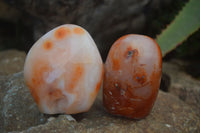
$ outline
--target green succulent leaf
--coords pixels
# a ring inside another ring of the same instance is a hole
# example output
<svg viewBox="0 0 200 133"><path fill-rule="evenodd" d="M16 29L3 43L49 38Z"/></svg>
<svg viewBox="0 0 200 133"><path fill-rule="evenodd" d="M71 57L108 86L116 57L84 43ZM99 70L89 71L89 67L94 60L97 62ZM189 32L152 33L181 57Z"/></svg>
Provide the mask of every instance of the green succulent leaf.
<svg viewBox="0 0 200 133"><path fill-rule="evenodd" d="M183 8L175 18L170 25L168 25L166 29L159 35L158 35L156 40L160 47L162 52L163 57L164 56L169 52L174 49L185 40L192 34L200 28L200 0L190 0Z"/></svg>

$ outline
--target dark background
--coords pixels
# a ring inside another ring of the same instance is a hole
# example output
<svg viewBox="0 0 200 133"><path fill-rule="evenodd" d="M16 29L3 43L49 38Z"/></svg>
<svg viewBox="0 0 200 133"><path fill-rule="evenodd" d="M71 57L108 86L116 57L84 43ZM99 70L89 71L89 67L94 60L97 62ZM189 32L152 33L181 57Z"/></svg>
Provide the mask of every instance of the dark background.
<svg viewBox="0 0 200 133"><path fill-rule="evenodd" d="M86 29L91 35L95 41L104 60L105 60L109 49L116 39L123 35L132 33L137 34L143 34L154 38L172 21L188 0L129 0L125 1L121 0L60 0L42 0L44 1L36 0L0 0L0 50L13 49L21 50L27 52L34 43L37 40L48 31L62 24L70 23L79 25ZM180 46L165 57L164 61L173 58L178 58L191 60L200 58L200 46L199 44L200 40L200 31L197 31L192 35Z"/></svg>

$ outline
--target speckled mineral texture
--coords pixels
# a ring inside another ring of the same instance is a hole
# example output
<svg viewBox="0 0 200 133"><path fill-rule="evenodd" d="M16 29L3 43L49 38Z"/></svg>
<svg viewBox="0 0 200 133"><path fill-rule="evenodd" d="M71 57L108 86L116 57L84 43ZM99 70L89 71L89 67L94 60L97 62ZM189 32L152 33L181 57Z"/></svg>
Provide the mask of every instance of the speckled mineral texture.
<svg viewBox="0 0 200 133"><path fill-rule="evenodd" d="M23 73L18 73L6 78L8 80L0 82L0 86L2 90L3 96L1 93L1 116L2 120L0 121L1 127L1 132L16 131L21 131L29 133L40 132L63 132L68 131L75 132L73 131L82 132L86 131L90 132L130 132L187 132L191 131L192 132L200 130L200 118L197 116L195 111L191 109L188 105L184 103L176 97L164 92L160 91L154 107L152 111L148 117L139 121L131 120L120 117L116 117L109 114L104 111L102 104L102 96L101 91L93 106L89 112L75 115L71 116L77 120L75 121L69 121L65 115L55 116L45 116L39 112L27 88L24 84ZM49 117L49 122L46 121Z"/></svg>
<svg viewBox="0 0 200 133"><path fill-rule="evenodd" d="M97 98L94 104L89 112L70 116L71 115L44 115L40 113L29 92L27 87L25 86L23 76L23 72L19 72L6 76L0 76L0 132L3 133L11 132L16 133L22 131L22 133L36 133L34 132L42 133L46 132L50 133L77 132L134 132L138 133L143 132L158 132L156 133L165 132L196 132L200 131L200 118L197 114L199 110L194 109L182 100L178 97L162 91L159 91L157 100L153 109L149 116L144 119L138 121L110 115L103 109L102 102L102 92L99 93ZM176 82L181 77L176 77L176 79L172 78L171 83ZM196 82L192 82L193 86L199 85ZM187 75L186 78L183 82L187 82ZM172 63L164 63L164 65L168 64L170 65ZM191 95L197 97L194 93ZM166 67L164 67L165 72Z"/></svg>
<svg viewBox="0 0 200 133"><path fill-rule="evenodd" d="M194 110L198 111L199 116L200 114L200 80L198 80L194 78L190 75L185 72L186 68L187 67L189 62L185 61L177 60L173 60L169 63L163 63L163 72L167 74L169 78L170 85L168 90L167 91L172 94L179 97L179 99L180 99L192 107L193 107Z"/></svg>
<svg viewBox="0 0 200 133"><path fill-rule="evenodd" d="M14 50L9 50L5 51L1 51L0 54L0 75L8 75L13 73L20 72L23 68L26 54L25 53L25 52Z"/></svg>
<svg viewBox="0 0 200 133"><path fill-rule="evenodd" d="M11 131L27 129L28 127L33 126L44 123L46 119L43 114L40 113L37 107L28 90L25 85L22 72L18 72L20 73L16 73L11 76L7 77L6 81L0 83L0 89L3 90L0 98L2 110L1 111L2 118L0 123L4 124L3 125L3 129L6 131Z"/></svg>

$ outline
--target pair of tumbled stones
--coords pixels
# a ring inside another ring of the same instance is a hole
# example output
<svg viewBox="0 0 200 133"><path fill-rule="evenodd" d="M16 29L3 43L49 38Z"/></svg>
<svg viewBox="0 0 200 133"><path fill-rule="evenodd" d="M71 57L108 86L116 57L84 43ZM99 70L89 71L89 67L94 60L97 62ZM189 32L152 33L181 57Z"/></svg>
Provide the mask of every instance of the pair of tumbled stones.
<svg viewBox="0 0 200 133"><path fill-rule="evenodd" d="M111 48L104 66L100 55L95 43L89 33L78 25L67 24L58 27L50 31L40 38L31 48L26 58L24 69L24 73L25 81L40 111L44 113L51 114L63 113L70 114L74 114L88 111L94 102L98 92L101 87L103 80L103 104L106 110L112 114L121 115L130 118L138 119L147 116L151 110L156 99L160 84L162 63L162 57L160 49L156 42L152 39L146 36L131 34L121 37L115 42Z"/></svg>

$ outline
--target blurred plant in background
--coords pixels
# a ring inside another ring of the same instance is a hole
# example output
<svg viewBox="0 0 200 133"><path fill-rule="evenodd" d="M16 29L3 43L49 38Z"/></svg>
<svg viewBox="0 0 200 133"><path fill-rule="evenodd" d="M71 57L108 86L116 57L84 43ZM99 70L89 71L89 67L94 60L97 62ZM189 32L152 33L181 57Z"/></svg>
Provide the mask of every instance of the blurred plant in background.
<svg viewBox="0 0 200 133"><path fill-rule="evenodd" d="M158 36L157 35L157 39L156 39L161 48L163 56L164 56L168 53L174 49L179 45L183 43L183 41L187 40L187 38L200 28L200 1L198 0L190 0L184 7L180 12L175 18L169 26ZM182 49L184 53L184 49L186 48L182 48L178 50L180 51ZM194 48L198 49L198 48L197 44ZM190 42L188 41L187 41L188 43ZM195 52L194 50L193 52Z"/></svg>
<svg viewBox="0 0 200 133"><path fill-rule="evenodd" d="M117 16L112 16L114 22L119 22L119 24L112 27L108 26L112 30L118 35L107 33L103 38L97 39L101 39L103 43L98 43L101 45L106 45L105 47L109 47L106 43L112 42L112 39L108 40L114 36L113 39L114 40L120 36L129 33L134 33L145 34L155 38L157 37L157 40L160 45L164 55L170 51L167 57L174 58L199 58L195 55L200 55L200 47L199 43L200 39L200 32L198 29L200 21L199 22L200 10L200 0L176 0L174 1L166 0L147 0L150 3L145 4L145 0L140 3L136 0L129 2L134 5L130 5L131 12L135 11L142 12L132 17L138 18L137 17L140 19L133 19L133 23L134 22L138 21L138 23L134 23L134 25L142 23L146 20L146 27L139 31L131 30L127 24L131 18L127 16L127 19L119 21L121 18ZM35 7L34 5L40 4L40 2L36 1L32 3L28 1L23 0L19 1L15 0L11 1L3 0L5 1L0 1L0 50L11 49L25 50L25 51L29 50L30 46L36 41L33 34L36 32L32 31L38 27L32 22L35 20L44 20L45 15L43 19L35 13L30 11L34 11L31 7ZM85 10L87 9L85 5L75 6L78 4L63 3L67 5L66 7L70 11L78 10L84 6L85 6ZM156 10L156 5L150 5L155 2L164 4L162 6L158 6L159 10ZM45 11L49 8L47 4L49 4L48 1L43 1L42 3L47 6ZM53 14L56 12L50 12L50 17L60 15L58 14ZM140 11L132 9L132 7L140 7ZM144 15L141 9L143 9L140 4L144 3ZM100 6L105 4L103 0L99 3ZM114 31L115 27L121 28L121 30ZM97 32L104 31L106 29L100 28L100 31ZM75 8L69 8L70 6L68 5L77 7ZM54 4L59 1L54 0ZM61 3L61 7L66 6ZM177 48L178 44L183 44ZM97 5L93 8L99 8ZM114 12L110 10L111 15ZM88 0L90 4L93 2ZM42 32L47 32L46 29ZM182 34L182 37L177 35ZM171 4L166 4L166 1L169 3ZM156 36L161 33L162 32L160 36ZM62 23L65 23L64 19ZM122 1L117 1L122 3ZM92 5L88 5L92 7L93 9ZM170 21L172 23L169 25ZM154 12L151 10L155 10ZM56 22L53 24L57 24ZM162 30L166 28L166 30Z"/></svg>
<svg viewBox="0 0 200 133"><path fill-rule="evenodd" d="M175 20L172 20L171 24L167 25L165 30L163 30L161 34L157 36L157 41L161 48L164 57L167 53L172 52L167 56L171 55L172 58L180 58L188 61L187 65L184 67L185 71L189 73L194 77L200 80L200 69L199 71L200 65L200 59L199 61L200 53L200 5L200 1L198 0L191 0L187 2L183 8L174 19Z"/></svg>

